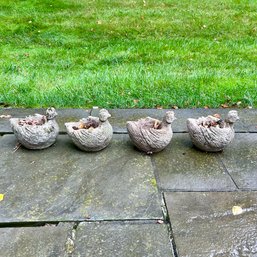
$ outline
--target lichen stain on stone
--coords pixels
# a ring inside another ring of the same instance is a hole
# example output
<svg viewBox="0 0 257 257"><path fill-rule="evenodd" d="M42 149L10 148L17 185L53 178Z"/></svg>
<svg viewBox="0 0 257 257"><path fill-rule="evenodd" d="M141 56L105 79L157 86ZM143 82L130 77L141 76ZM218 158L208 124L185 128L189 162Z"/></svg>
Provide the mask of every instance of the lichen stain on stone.
<svg viewBox="0 0 257 257"><path fill-rule="evenodd" d="M157 188L157 182L155 178L152 178L150 181L151 185L155 188Z"/></svg>
<svg viewBox="0 0 257 257"><path fill-rule="evenodd" d="M88 194L85 199L84 202L84 207L86 207L90 206L93 200L93 196L90 194Z"/></svg>
<svg viewBox="0 0 257 257"><path fill-rule="evenodd" d="M73 240L70 238L68 238L65 245L66 251L68 254L72 254L73 253L75 249L75 245Z"/></svg>

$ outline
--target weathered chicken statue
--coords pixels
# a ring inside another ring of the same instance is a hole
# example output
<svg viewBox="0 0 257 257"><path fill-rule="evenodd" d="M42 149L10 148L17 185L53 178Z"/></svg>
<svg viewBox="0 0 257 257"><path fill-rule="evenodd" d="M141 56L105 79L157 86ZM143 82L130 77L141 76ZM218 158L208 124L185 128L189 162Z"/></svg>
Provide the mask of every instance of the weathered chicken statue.
<svg viewBox="0 0 257 257"><path fill-rule="evenodd" d="M10 123L13 131L19 143L25 147L29 149L44 149L54 144L57 138L59 131L59 127L55 119L57 113L54 108L48 108L46 111L46 115L37 114L25 117L26 118L11 118Z"/></svg>
<svg viewBox="0 0 257 257"><path fill-rule="evenodd" d="M235 135L234 128L233 129L234 124L239 118L238 114L236 110L229 111L226 119L222 120L219 115L209 116L205 117L201 117L197 119L189 118L187 121L187 126L190 137L194 145L203 151L214 152L222 151L233 139Z"/></svg>
<svg viewBox="0 0 257 257"><path fill-rule="evenodd" d="M113 134L113 130L111 125L107 119L111 116L107 110L101 109L99 113L99 118L91 116L82 119L78 122L73 122L65 123L66 128L69 135L76 146L80 149L84 151L98 151L103 149L108 146L112 138Z"/></svg>
<svg viewBox="0 0 257 257"><path fill-rule="evenodd" d="M132 141L137 148L147 153L147 154L151 154L163 150L170 142L172 138L173 134L171 126L171 123L176 119L173 111L167 111L162 121L157 120L150 117L144 118L137 121L127 121L127 127L128 133Z"/></svg>

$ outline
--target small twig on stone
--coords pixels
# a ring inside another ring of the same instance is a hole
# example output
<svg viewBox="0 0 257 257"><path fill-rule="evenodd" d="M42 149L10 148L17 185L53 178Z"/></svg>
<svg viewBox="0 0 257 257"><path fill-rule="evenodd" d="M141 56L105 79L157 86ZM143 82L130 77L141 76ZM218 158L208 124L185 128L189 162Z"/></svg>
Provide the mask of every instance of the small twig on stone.
<svg viewBox="0 0 257 257"><path fill-rule="evenodd" d="M20 145L22 144L18 143L13 150L12 154L13 153L14 153L22 146Z"/></svg>

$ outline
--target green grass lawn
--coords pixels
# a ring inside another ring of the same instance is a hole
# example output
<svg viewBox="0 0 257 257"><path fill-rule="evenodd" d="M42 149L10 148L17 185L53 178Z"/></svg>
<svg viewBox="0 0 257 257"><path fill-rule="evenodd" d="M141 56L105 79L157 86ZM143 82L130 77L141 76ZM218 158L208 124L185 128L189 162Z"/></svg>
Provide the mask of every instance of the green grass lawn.
<svg viewBox="0 0 257 257"><path fill-rule="evenodd" d="M175 105L179 107L217 107L224 103L231 105L240 102L242 107L249 106L257 107L257 0L134 0L18 0L0 0L0 102L14 106L44 107L48 106L63 107L90 107L95 105L108 108L150 108L160 106L167 108Z"/></svg>

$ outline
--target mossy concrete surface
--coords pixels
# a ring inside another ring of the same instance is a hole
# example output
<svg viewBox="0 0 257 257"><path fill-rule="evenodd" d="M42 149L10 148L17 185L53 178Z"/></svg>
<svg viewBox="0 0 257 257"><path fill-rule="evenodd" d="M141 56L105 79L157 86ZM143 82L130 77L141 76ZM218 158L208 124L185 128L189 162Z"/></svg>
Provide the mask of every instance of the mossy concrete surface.
<svg viewBox="0 0 257 257"><path fill-rule="evenodd" d="M166 224L155 224L124 222L122 223L118 222L114 223L106 222L101 223L81 223L77 229L77 239L78 237L76 248L73 255L77 257L82 256L102 256L111 257L118 256L127 257L142 256L155 257L172 256L172 249L169 241L168 228Z"/></svg>
<svg viewBox="0 0 257 257"><path fill-rule="evenodd" d="M136 151L129 142L127 135L115 135L110 146L104 150L96 153L85 153L75 147L67 135L60 135L55 145L42 151L34 151L21 148L14 152L12 152L17 142L13 135L5 135L0 142L0 160L1 190L5 195L5 199L1 204L0 223L19 222L97 220L138 219L158 219L162 218L161 206L159 202L159 197L156 186L151 185L154 175L150 157Z"/></svg>
<svg viewBox="0 0 257 257"><path fill-rule="evenodd" d="M182 257L193 256L197 257L216 256L247 256L252 257L257 256L257 201L257 192L174 192L172 193L165 193L169 214L177 249L178 256Z"/></svg>
<svg viewBox="0 0 257 257"><path fill-rule="evenodd" d="M68 227L64 226L58 226L51 224L47 224L39 227L23 227L1 228L0 233L1 238L0 242L1 256L8 257L22 257L49 256L58 257L56 256L68 257L68 252L66 251L69 241L69 236L72 231L72 226Z"/></svg>
<svg viewBox="0 0 257 257"><path fill-rule="evenodd" d="M160 182L160 187L164 190L173 190L198 191L219 190L235 190L236 186L235 185L223 166L223 165L217 158L217 154L211 153L203 152L193 147L188 134L184 133L176 133L173 137L171 144L161 152L153 156L153 159L155 163L157 172Z"/></svg>
<svg viewBox="0 0 257 257"><path fill-rule="evenodd" d="M109 121L115 129L111 144L104 150L94 153L83 152L75 147L65 131L64 122L78 120L89 115L98 115L99 109L86 110L80 109L63 109L58 111L58 120L61 130L56 143L48 149L36 151L28 150L17 146L17 141L10 128L8 117L21 117L35 113L44 113L44 109L20 109L2 108L0 122L0 234L2 239L0 243L0 255L25 257L36 256L73 256L138 257L149 256L173 257L240 256L257 257L256 225L257 157L257 110L238 109L240 120L235 126L236 133L234 141L221 153L208 153L197 150L192 144L186 130L186 118L219 113L224 117L229 109L214 109L174 110L177 118L172 126L175 133L169 146L162 152L149 156L139 151L132 145L126 130L126 121L150 116L161 119L166 110L147 109L109 110L112 116Z"/></svg>
<svg viewBox="0 0 257 257"><path fill-rule="evenodd" d="M231 176L234 180L238 188L246 190L257 190L257 133L250 133L242 134L244 133L236 135L235 139L227 149L220 154L220 158L224 164L227 170Z"/></svg>

